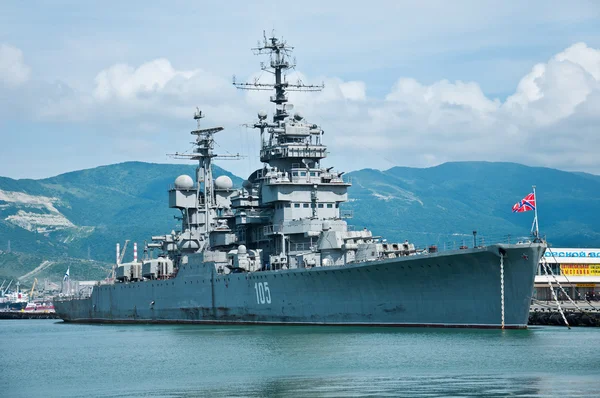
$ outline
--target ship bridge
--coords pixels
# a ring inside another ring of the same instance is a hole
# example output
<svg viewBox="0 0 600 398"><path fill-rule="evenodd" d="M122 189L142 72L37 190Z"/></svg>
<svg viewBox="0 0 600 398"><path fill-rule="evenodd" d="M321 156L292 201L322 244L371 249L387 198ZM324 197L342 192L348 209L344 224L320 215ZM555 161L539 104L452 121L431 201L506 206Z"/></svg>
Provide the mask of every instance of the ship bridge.
<svg viewBox="0 0 600 398"><path fill-rule="evenodd" d="M260 160L271 165L276 167L281 170L288 170L296 163L303 163L305 167L318 167L320 160L327 156L327 150L326 146L322 144L321 136L323 132L321 128L315 124L307 123L301 114L296 113L293 118L289 118L284 121L280 121L272 123L266 123L263 118L254 126L261 129L261 143ZM265 129L269 136L267 140L265 137ZM259 114L259 118L265 114Z"/></svg>

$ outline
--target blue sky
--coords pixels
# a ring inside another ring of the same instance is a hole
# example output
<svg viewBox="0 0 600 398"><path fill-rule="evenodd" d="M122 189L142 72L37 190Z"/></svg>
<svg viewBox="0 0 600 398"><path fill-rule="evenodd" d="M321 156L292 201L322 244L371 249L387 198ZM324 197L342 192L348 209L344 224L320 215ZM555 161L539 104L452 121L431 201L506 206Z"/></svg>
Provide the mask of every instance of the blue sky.
<svg viewBox="0 0 600 398"><path fill-rule="evenodd" d="M310 84L325 81L326 89L320 94L290 94L290 100L310 120L323 126L331 154L326 164L346 170L368 167L384 169L395 165L426 167L449 161L474 160L513 161L531 165L600 173L598 126L600 103L600 2L505 1L413 2L388 1L354 2L342 1L256 2L249 6L247 2L116 2L36 1L0 4L0 175L15 178L41 178L73 170L129 160L173 162L166 154L188 149L195 105L206 112L205 125L222 125L227 129L218 136L221 151L251 153L243 161L220 164L242 176L259 167L257 132L241 126L254 120L257 109L273 109L261 94L236 91L230 84L232 75L243 81L258 74L261 59L250 52L264 30L274 31L294 46L298 64L295 74Z"/></svg>

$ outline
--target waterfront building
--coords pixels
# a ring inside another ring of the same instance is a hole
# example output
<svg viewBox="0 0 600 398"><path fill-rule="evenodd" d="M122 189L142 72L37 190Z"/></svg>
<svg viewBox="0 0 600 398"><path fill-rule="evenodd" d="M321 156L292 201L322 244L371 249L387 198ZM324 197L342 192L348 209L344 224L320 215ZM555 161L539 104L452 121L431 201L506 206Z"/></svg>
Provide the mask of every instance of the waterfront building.
<svg viewBox="0 0 600 398"><path fill-rule="evenodd" d="M540 300L553 300L552 295L550 291L549 282L551 282L560 301L567 299L558 287L557 281L574 300L600 300L600 248L594 249L566 248L548 248L541 262L546 262L557 279L551 275L545 273L541 263L535 278L534 293L533 298Z"/></svg>

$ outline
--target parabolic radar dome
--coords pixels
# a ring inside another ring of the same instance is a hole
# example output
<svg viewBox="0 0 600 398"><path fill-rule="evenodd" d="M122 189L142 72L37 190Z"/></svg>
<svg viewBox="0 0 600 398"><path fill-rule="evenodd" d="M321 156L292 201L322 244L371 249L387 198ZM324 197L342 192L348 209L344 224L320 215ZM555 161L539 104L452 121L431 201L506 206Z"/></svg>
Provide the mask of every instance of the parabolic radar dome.
<svg viewBox="0 0 600 398"><path fill-rule="evenodd" d="M192 178L188 175L181 175L176 178L174 183L176 188L181 189L189 189L193 188L194 184L194 182Z"/></svg>
<svg viewBox="0 0 600 398"><path fill-rule="evenodd" d="M230 189L233 187L233 183L231 178L227 176L223 175L218 177L217 177L214 182L215 188L218 189Z"/></svg>

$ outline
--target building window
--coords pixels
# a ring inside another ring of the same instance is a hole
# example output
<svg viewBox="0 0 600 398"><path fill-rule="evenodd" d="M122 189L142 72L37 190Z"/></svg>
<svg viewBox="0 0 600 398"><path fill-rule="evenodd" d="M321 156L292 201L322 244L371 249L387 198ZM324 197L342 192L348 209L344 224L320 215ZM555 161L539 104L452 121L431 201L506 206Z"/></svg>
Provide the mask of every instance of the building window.
<svg viewBox="0 0 600 398"><path fill-rule="evenodd" d="M303 208L308 208L309 206L309 204L308 203L304 203L303 206Z"/></svg>
<svg viewBox="0 0 600 398"><path fill-rule="evenodd" d="M288 208L292 207L291 206L291 203L285 203L285 207Z"/></svg>
<svg viewBox="0 0 600 398"><path fill-rule="evenodd" d="M327 208L333 208L333 204L329 203L327 204Z"/></svg>
<svg viewBox="0 0 600 398"><path fill-rule="evenodd" d="M318 208L322 208L325 206L321 203L319 203L318 206Z"/></svg>
<svg viewBox="0 0 600 398"><path fill-rule="evenodd" d="M310 176L315 177L316 175L316 173L314 172L310 172Z"/></svg>
<svg viewBox="0 0 600 398"><path fill-rule="evenodd" d="M298 172L294 172L293 171L292 176L296 176L297 177L298 176Z"/></svg>
<svg viewBox="0 0 600 398"><path fill-rule="evenodd" d="M306 176L306 172L300 172L300 176Z"/></svg>
<svg viewBox="0 0 600 398"><path fill-rule="evenodd" d="M300 208L300 204L298 203L294 203L294 208Z"/></svg>

